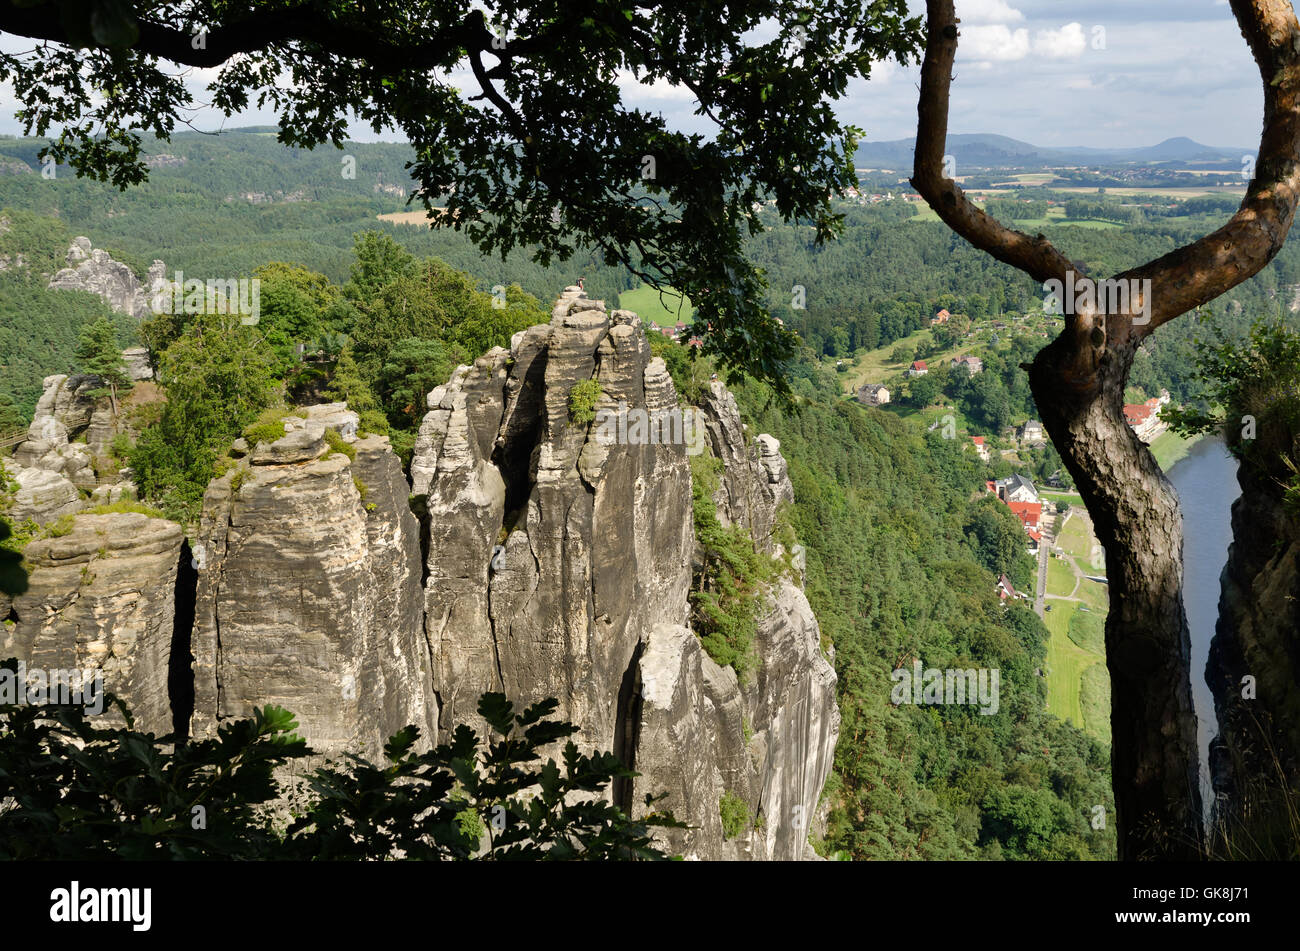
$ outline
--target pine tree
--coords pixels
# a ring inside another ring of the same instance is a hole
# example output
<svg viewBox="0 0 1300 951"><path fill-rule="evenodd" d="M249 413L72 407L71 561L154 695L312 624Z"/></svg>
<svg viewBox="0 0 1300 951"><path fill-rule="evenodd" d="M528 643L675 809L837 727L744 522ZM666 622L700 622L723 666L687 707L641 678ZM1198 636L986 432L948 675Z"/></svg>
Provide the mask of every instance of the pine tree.
<svg viewBox="0 0 1300 951"><path fill-rule="evenodd" d="M111 319L105 316L100 318L82 328L75 354L83 370L99 376L109 393L114 417L118 414L118 391L129 387L131 382L126 370L117 339L117 331Z"/></svg>

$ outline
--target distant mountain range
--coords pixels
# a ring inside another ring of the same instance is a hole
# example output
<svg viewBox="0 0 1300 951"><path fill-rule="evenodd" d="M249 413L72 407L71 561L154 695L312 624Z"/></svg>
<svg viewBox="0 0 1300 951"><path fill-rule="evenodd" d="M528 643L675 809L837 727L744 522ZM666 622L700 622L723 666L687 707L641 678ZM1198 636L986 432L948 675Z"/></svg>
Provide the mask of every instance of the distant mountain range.
<svg viewBox="0 0 1300 951"><path fill-rule="evenodd" d="M1005 136L990 134L949 134L946 147L960 165L982 167L1034 167L1072 165L1113 165L1179 163L1225 163L1233 167L1239 166L1243 156L1254 153L1254 148L1221 148L1204 145L1186 137L1171 138L1153 146L1126 149L1081 147L1050 148L1037 146ZM856 163L859 167L911 168L916 138L862 143L857 150Z"/></svg>

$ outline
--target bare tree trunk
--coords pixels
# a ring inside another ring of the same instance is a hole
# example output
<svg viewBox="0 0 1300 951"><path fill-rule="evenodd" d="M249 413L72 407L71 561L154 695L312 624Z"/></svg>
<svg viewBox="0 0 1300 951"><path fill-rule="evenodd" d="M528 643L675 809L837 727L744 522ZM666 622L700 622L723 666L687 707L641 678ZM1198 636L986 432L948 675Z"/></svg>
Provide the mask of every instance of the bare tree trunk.
<svg viewBox="0 0 1300 951"><path fill-rule="evenodd" d="M1120 859L1194 859L1201 856L1201 807L1196 720L1190 684L1190 641L1182 595L1182 525L1177 495L1150 453L1129 427L1122 414L1122 396L1133 351L1103 365L1097 379L1081 393L1064 386L1055 358L1062 348L1051 346L1041 351L1030 371L1031 386L1043 421L1080 492L1106 554L1110 609L1106 625L1106 655L1111 684L1112 772Z"/></svg>

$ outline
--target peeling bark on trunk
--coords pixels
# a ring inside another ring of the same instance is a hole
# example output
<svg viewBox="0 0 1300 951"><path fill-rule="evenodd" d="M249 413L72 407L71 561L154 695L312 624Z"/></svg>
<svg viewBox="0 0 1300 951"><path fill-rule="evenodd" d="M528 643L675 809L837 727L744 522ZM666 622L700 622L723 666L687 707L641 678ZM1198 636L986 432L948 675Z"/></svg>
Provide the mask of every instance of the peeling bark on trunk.
<svg viewBox="0 0 1300 951"><path fill-rule="evenodd" d="M1080 492L1106 556L1110 608L1106 623L1106 653L1111 685L1112 771L1120 859L1193 859L1201 857L1201 807L1196 722L1190 682L1190 641L1182 594L1182 524L1177 494L1149 452L1128 426L1122 414L1122 396L1133 351L1118 360L1103 361L1096 380L1080 394L1062 387L1055 346L1041 351L1030 372L1031 385L1043 422Z"/></svg>

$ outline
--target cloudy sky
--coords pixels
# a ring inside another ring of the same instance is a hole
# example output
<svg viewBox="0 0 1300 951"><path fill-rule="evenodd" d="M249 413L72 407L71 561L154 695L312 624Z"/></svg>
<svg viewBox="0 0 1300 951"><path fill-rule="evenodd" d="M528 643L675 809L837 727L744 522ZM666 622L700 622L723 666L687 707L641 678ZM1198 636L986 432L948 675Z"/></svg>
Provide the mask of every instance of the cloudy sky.
<svg viewBox="0 0 1300 951"><path fill-rule="evenodd" d="M1043 146L1086 145L1100 147L1143 146L1184 135L1213 146L1255 148L1263 115L1259 76L1225 0L1103 0L1089 3L1070 0L956 0L962 28L951 107L950 131L999 133ZM865 129L869 140L903 139L914 134L918 68L881 63L870 81L856 84L838 108L843 118ZM645 87L623 76L629 102L664 113L677 127L706 131L684 91L667 86ZM201 109L194 118L195 127L207 129L274 122L274 115L252 111L229 120ZM0 86L0 133L19 134L11 91ZM351 131L359 139L387 138L358 123ZM0 35L0 47L16 51L28 44ZM189 77L199 102L203 99L201 72ZM477 90L470 76L451 77L460 88ZM924 2L909 1L918 14Z"/></svg>

